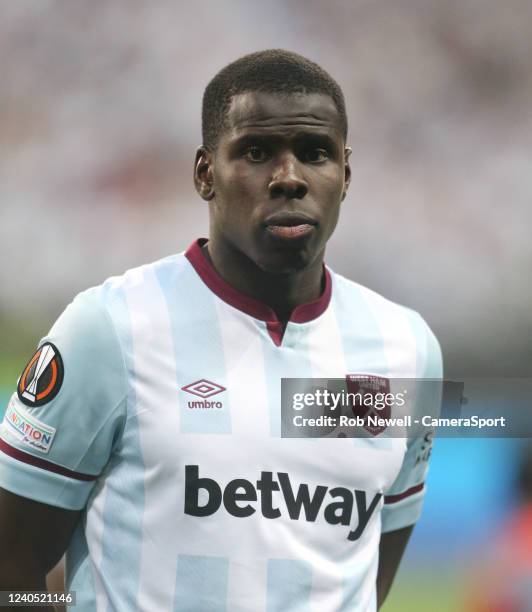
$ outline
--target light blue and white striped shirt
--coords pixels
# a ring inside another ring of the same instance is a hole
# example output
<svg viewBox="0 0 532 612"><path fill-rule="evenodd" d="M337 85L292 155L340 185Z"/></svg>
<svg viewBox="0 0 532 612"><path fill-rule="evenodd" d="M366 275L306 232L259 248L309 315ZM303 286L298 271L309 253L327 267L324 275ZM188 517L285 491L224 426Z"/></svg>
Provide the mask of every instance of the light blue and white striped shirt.
<svg viewBox="0 0 532 612"><path fill-rule="evenodd" d="M77 591L77 611L300 611L375 610L379 537L382 533L416 523L421 510L427 461L419 461L427 446L423 439L284 439L280 437L280 378L344 377L349 373L363 372L386 378L441 378L441 354L437 341L420 316L327 269L325 288L319 300L296 308L284 332L269 307L236 291L220 278L203 255L199 240L188 251L129 271L77 296L41 342L61 355L50 358L50 369L61 360L62 382L49 373L47 387L25 402L15 393L7 409L0 437L0 486L19 495L64 508L84 510L67 552L67 588ZM37 377L35 369L21 377L19 390ZM53 382L60 390L47 402Z"/></svg>

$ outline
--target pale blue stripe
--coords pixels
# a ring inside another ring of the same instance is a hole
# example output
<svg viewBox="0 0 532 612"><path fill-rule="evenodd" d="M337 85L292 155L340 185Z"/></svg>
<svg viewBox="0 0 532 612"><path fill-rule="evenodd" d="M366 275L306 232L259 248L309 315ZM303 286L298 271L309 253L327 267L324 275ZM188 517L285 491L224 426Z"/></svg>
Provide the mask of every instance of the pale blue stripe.
<svg viewBox="0 0 532 612"><path fill-rule="evenodd" d="M176 582L176 588L174 598L174 612L224 612L227 608L227 592L229 561L226 557L179 555L177 563Z"/></svg>
<svg viewBox="0 0 532 612"><path fill-rule="evenodd" d="M210 401L222 401L223 409L187 409L188 401L198 401L202 398L182 392L181 388L203 378L227 388L225 362L221 332L215 304L216 297L205 285L186 258L180 254L166 259L156 264L155 273L167 304L171 324L177 374L176 389L179 393L180 403L180 433L217 434L231 434L230 389L206 399Z"/></svg>
<svg viewBox="0 0 532 612"><path fill-rule="evenodd" d="M137 417L130 417L126 422L120 446L120 452L108 467L109 483L105 500L103 514L102 557L100 571L106 582L106 589L109 594L109 610L122 609L133 610L137 608L137 598L140 581L140 566L143 534L142 523L145 503L144 474L145 469L141 451ZM127 371L129 375L127 395L128 415L135 414L137 400L135 390L130 381L135 376L131 322L124 290L105 284L101 290L104 303L112 317L121 343ZM127 559L128 573L124 574L122 563L117 563L117 558Z"/></svg>
<svg viewBox="0 0 532 612"><path fill-rule="evenodd" d="M377 319L364 295L363 290L357 285L338 275L333 275L333 296L332 305L340 332L347 374L367 373L388 376L388 362L384 346L384 340ZM353 443L358 446L368 446L374 449L376 441L372 436L368 438L353 438ZM379 438L379 445L381 449L391 448L393 443L390 438Z"/></svg>
<svg viewBox="0 0 532 612"><path fill-rule="evenodd" d="M442 410L440 401L442 389L441 384L443 373L441 351L437 340L423 319L417 312L408 310L408 317L411 328L416 340L417 353L416 376L420 379L430 379L416 383L416 403L411 412L418 416L429 415L437 418ZM420 435L426 432L426 428L420 427Z"/></svg>
<svg viewBox="0 0 532 612"><path fill-rule="evenodd" d="M418 355L422 354L425 358L423 365L418 362L417 367L416 376L420 378L434 378L438 379L443 376L442 367L441 353L438 342L421 316L415 311L408 310L408 317L411 328L416 340Z"/></svg>
<svg viewBox="0 0 532 612"><path fill-rule="evenodd" d="M337 275L333 275L333 295L332 304L341 335L343 350L347 369L346 374L361 373L370 373L387 375L388 369L388 364L384 348L384 342L381 331L376 318L364 296L362 291L356 284L352 284Z"/></svg>
<svg viewBox="0 0 532 612"><path fill-rule="evenodd" d="M309 562L290 559L269 559L267 573L267 612L280 612L286 610L293 612L305 612L310 610L310 600L312 580L312 567Z"/></svg>
<svg viewBox="0 0 532 612"><path fill-rule="evenodd" d="M346 366L346 374L367 373L379 374L384 376L388 375L389 366L385 350L383 337L377 318L364 295L364 290L357 285L337 275L333 275L333 295L332 304L342 340L342 345ZM352 567L345 570L343 581L343 602L341 610L353 610L362 611L362 604L358 596L363 580L367 576L368 564L364 563L362 567ZM356 446L375 448L376 444L383 450L391 448L393 443L392 439L380 438L378 441L371 437L369 438L353 438L352 442Z"/></svg>

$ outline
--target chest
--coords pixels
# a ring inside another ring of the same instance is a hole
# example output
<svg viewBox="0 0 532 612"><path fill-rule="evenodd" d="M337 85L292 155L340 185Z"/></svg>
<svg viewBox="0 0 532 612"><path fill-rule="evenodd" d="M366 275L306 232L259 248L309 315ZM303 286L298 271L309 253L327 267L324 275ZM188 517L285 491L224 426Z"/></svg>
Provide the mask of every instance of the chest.
<svg viewBox="0 0 532 612"><path fill-rule="evenodd" d="M156 323L139 333L134 348L133 370L129 374L134 403L130 407L131 414L138 422L139 447L147 474L154 482L168 478L185 478L184 466L196 466L200 474L211 475L222 487L235 478L257 483L263 472L287 474L296 488L303 485L379 491L390 485L399 470L404 454L404 440L350 439L281 439L281 382L282 378L343 377L348 373L372 371L385 376L389 365L379 343L368 334L355 337L342 333L327 316L307 326L288 324L282 346L274 346L265 323L230 312L218 313L215 325L208 319L189 319L169 336Z"/></svg>

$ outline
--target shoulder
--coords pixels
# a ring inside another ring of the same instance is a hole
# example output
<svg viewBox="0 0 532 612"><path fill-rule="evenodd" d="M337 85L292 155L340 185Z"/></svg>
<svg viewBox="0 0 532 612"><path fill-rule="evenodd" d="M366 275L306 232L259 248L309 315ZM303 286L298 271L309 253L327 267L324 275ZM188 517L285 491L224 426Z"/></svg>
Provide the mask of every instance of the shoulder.
<svg viewBox="0 0 532 612"><path fill-rule="evenodd" d="M91 287L77 294L58 320L56 325L66 319L76 318L76 324L80 325L82 329L100 327L114 327L118 332L123 326L124 320L128 318L128 313L134 304L134 298L140 295L144 295L148 301L153 294L155 288L163 290L165 284L179 282L179 277L184 275L189 267L184 253L177 253L152 262L128 269L123 274L109 277L99 285Z"/></svg>
<svg viewBox="0 0 532 612"><path fill-rule="evenodd" d="M116 373L118 369L124 371L124 354L127 350L129 339L131 320L134 315L135 297L139 293L145 296L147 304L151 298L158 275L179 271L184 256L178 254L126 271L123 275L110 277L101 284L87 289L77 294L56 321L47 335L42 339L41 343L49 342L58 347L61 353L69 359L71 368L80 369L90 364L99 370L105 368Z"/></svg>
<svg viewBox="0 0 532 612"><path fill-rule="evenodd" d="M391 316L409 316L416 313L408 308L392 301L373 290L343 276L329 269L332 277L335 294L338 300L348 308L354 301L360 301L361 299L367 303L368 307L378 313Z"/></svg>
<svg viewBox="0 0 532 612"><path fill-rule="evenodd" d="M390 344L407 344L414 347L417 355L417 375L421 377L429 377L440 378L442 374L442 357L440 345L433 331L426 321L417 311L392 301L373 290L351 280L329 269L333 280L333 292L336 308L343 313L343 318L350 317L362 317L373 327L377 328L382 336Z"/></svg>
<svg viewBox="0 0 532 612"><path fill-rule="evenodd" d="M99 369L105 368L112 372L123 371L119 378L124 379L127 371L127 356L131 351L132 331L155 325L167 309L165 296L176 289L184 286L191 268L183 252L146 264L132 268L119 275L110 277L99 285L91 287L77 294L53 325L48 335L43 338L41 343L50 342L59 347L61 354L70 355L77 365L90 363Z"/></svg>
<svg viewBox="0 0 532 612"><path fill-rule="evenodd" d="M176 254L170 255L152 262L128 269L123 274L107 278L101 285L88 289L77 296L92 296L96 299L100 299L101 303L106 307L126 298L131 292L149 291L154 283L161 285L168 279L175 280L186 274L190 267L184 251Z"/></svg>

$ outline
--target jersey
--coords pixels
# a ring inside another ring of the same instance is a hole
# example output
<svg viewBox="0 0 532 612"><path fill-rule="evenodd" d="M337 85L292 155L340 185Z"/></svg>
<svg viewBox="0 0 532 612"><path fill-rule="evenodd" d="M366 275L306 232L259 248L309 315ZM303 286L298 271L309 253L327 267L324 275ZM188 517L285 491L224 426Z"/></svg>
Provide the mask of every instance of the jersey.
<svg viewBox="0 0 532 612"><path fill-rule="evenodd" d="M361 372L383 377L441 377L441 352L434 336L419 314L398 305L324 267L326 284L319 300L296 307L284 331L270 307L235 290L218 275L203 252L201 239L184 252L126 272L78 295L59 318L22 375L4 416L0 441L0 486L18 495L83 513L66 553L67 588L77 591L77 610L298 611L374 610L380 533L415 524L420 514L425 488L427 439L403 438L286 439L280 436L280 382L283 377L336 377Z"/></svg>

